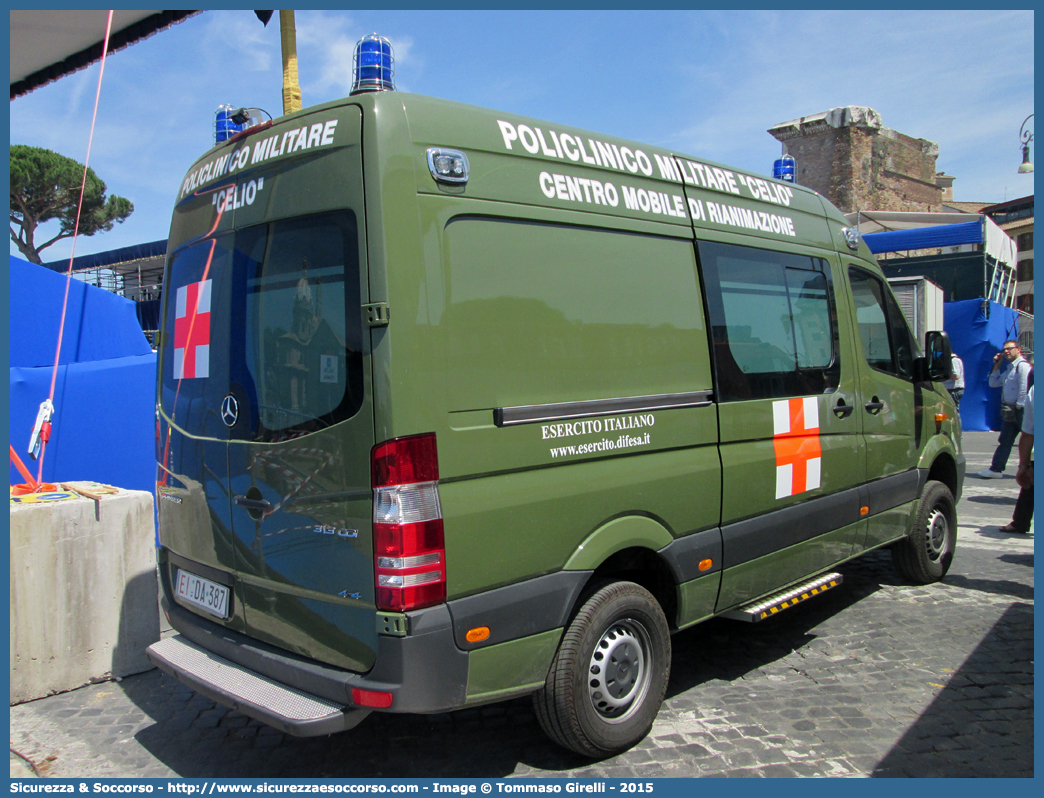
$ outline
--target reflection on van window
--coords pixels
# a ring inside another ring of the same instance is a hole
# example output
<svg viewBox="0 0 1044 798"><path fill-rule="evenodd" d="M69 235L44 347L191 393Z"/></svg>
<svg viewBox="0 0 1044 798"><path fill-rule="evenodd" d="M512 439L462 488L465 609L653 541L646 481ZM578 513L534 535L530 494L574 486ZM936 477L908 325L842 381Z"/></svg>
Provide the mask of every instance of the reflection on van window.
<svg viewBox="0 0 1044 798"><path fill-rule="evenodd" d="M242 232L237 237L237 253L246 263L245 296L245 359L256 393L258 428L254 439L267 439L279 432L308 432L354 415L362 403L361 325L357 236L354 215L347 212L291 219Z"/></svg>
<svg viewBox="0 0 1044 798"><path fill-rule="evenodd" d="M837 356L836 317L828 267L822 259L730 245L701 242L698 248L706 281L720 396L721 401L797 396L827 392L838 386L840 366Z"/></svg>
<svg viewBox="0 0 1044 798"><path fill-rule="evenodd" d="M229 349L229 315L226 309L229 303L233 238L231 234L223 234L181 248L173 253L167 269L167 282L164 292L166 307L162 357L163 390L162 399L164 410L177 426L196 435L223 437L225 430L217 410L228 391L230 364L221 354Z"/></svg>
<svg viewBox="0 0 1044 798"><path fill-rule="evenodd" d="M469 409L685 392L711 388L712 382L702 332L705 328L692 246L689 240L565 225L524 223L496 219L460 217L446 227L447 301L438 332L444 336L447 373L452 375L451 393L458 409Z"/></svg>
<svg viewBox="0 0 1044 798"><path fill-rule="evenodd" d="M912 362L917 353L913 340L898 305L886 290L882 281L864 271L852 268L849 272L856 309L856 317L865 357L869 365L873 368L907 378L912 376Z"/></svg>

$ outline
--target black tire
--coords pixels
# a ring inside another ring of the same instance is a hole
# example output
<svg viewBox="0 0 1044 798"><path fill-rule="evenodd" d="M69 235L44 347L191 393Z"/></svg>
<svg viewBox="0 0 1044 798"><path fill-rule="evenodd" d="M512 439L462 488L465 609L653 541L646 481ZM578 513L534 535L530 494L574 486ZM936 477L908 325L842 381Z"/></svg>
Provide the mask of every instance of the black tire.
<svg viewBox="0 0 1044 798"><path fill-rule="evenodd" d="M565 632L543 688L534 695L534 708L541 727L559 745L589 757L600 758L625 750L639 741L648 733L663 701L669 677L671 650L669 629L660 605L647 590L632 582L614 582L597 587L585 601Z"/></svg>
<svg viewBox="0 0 1044 798"><path fill-rule="evenodd" d="M933 480L927 482L917 513L913 528L907 537L892 546L893 564L902 577L916 584L929 584L941 580L949 570L956 549L957 519L954 499L948 487L943 483Z"/></svg>

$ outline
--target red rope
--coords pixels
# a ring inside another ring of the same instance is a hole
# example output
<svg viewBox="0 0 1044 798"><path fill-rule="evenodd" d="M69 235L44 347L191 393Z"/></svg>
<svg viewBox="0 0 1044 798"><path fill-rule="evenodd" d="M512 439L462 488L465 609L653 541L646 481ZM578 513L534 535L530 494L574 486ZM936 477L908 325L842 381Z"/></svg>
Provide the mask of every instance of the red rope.
<svg viewBox="0 0 1044 798"><path fill-rule="evenodd" d="M164 486L168 484L171 435L170 425L168 425L162 464L164 474L162 480L157 480L157 486ZM210 248L204 270L200 282L205 282L208 277L216 247L216 239L210 239ZM219 203L214 223L211 229L200 239L201 243L214 234L220 224L225 204ZM170 415L172 420L176 417L176 409L183 379L179 378ZM198 297L195 312L189 320L188 340L192 340L192 333L198 312ZM229 186L219 186L207 190L207 193L219 191Z"/></svg>
<svg viewBox="0 0 1044 798"><path fill-rule="evenodd" d="M95 128L101 88L113 16L113 11L109 9L100 68L86 158L85 158L83 178L72 240L72 251L70 257L60 325L48 399L53 405L57 374L65 324L68 299L80 218L85 190L88 166ZM41 441L41 448L38 466L37 482L41 482L47 439Z"/></svg>

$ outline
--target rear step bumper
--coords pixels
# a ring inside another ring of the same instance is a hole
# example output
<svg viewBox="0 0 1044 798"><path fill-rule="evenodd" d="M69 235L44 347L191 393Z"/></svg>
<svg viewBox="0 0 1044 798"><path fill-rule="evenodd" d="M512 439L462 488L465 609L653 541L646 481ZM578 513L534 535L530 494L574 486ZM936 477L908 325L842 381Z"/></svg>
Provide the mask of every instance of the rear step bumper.
<svg viewBox="0 0 1044 798"><path fill-rule="evenodd" d="M406 636L377 635L376 663L368 673L351 672L285 650L235 631L170 602L168 590L169 581L165 579L162 609L183 641L232 664L239 670L333 705L354 708L351 698L353 688L393 694L392 706L381 711L411 713L435 713L461 708L466 702L466 689L469 673L469 655L455 645L450 614L446 604L409 613L410 633ZM189 674L173 673L187 683ZM311 734L306 731L291 731L292 734ZM207 693L214 700L221 700L218 696Z"/></svg>
<svg viewBox="0 0 1044 798"><path fill-rule="evenodd" d="M151 645L147 650L148 657L153 664L208 698L295 736L320 736L351 729L369 715L369 710L347 707L284 685L255 673L196 645L180 634Z"/></svg>
<svg viewBox="0 0 1044 798"><path fill-rule="evenodd" d="M756 622L772 616L799 603L841 584L843 580L841 573L828 573L816 577L745 606L723 613L721 617L749 622Z"/></svg>

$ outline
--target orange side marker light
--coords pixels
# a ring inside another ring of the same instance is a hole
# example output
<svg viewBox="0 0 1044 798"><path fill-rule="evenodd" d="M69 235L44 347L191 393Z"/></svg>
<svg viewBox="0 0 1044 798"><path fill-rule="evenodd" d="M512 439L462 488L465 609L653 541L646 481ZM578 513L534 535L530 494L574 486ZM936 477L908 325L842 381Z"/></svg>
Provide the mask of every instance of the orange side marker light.
<svg viewBox="0 0 1044 798"><path fill-rule="evenodd" d="M490 629L484 626L469 630L465 635L467 642L472 643L480 642L487 639L490 635Z"/></svg>
<svg viewBox="0 0 1044 798"><path fill-rule="evenodd" d="M698 567L699 571L705 571L710 569L713 565L713 560L708 558L703 560L699 562Z"/></svg>

